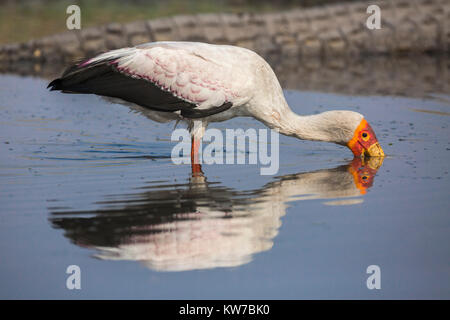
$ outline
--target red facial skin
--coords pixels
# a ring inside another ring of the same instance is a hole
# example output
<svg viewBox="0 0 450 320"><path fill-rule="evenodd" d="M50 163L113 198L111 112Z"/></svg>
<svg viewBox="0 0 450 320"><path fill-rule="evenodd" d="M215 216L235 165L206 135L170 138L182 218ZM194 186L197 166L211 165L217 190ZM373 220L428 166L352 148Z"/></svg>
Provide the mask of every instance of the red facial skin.
<svg viewBox="0 0 450 320"><path fill-rule="evenodd" d="M359 157L374 144L378 142L378 141L373 130L364 118L355 131L353 138L349 141L347 145L351 150L356 157Z"/></svg>

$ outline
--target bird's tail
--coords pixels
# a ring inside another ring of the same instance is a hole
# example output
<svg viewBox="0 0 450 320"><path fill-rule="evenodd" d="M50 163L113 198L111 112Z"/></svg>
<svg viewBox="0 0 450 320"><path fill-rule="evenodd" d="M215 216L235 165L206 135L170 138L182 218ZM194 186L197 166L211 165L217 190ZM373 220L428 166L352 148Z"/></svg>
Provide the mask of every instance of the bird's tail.
<svg viewBox="0 0 450 320"><path fill-rule="evenodd" d="M120 59L127 56L131 56L135 52L136 48L122 48L124 49L113 50L79 62L74 64L65 70L60 78L55 79L48 84L47 88L51 91L59 90L65 93L93 93L90 86L86 85L89 80L103 76L111 72L112 70L112 66L116 60Z"/></svg>

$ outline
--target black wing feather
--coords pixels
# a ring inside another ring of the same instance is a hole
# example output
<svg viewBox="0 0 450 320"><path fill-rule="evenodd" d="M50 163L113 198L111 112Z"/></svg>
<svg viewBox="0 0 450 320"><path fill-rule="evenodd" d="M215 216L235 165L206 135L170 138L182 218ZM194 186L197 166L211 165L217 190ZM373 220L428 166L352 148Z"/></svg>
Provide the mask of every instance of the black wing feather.
<svg viewBox="0 0 450 320"><path fill-rule="evenodd" d="M52 90L59 90L65 93L72 93L95 94L103 96L118 98L157 111L170 112L181 111L181 115L187 118L201 118L225 111L231 107L233 103L227 102L220 106L213 107L208 109L198 109L196 104L181 99L169 92L161 89L150 81L139 78L133 78L132 76L119 72L111 61L102 61L102 62L80 67L79 65L72 66L67 69L60 78L54 80L47 86Z"/></svg>

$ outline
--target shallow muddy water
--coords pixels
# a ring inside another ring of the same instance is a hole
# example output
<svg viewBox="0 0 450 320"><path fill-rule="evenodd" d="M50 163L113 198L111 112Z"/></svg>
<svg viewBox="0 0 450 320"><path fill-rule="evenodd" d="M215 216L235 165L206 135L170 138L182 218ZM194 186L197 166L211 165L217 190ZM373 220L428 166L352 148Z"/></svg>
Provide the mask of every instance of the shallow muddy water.
<svg viewBox="0 0 450 320"><path fill-rule="evenodd" d="M363 113L374 129L387 156L382 163L360 163L346 148L331 144L301 141L280 135L280 168L276 176L261 176L258 165L203 165L204 176L191 177L190 165L174 165L169 157L176 142L169 141L173 125L155 123L121 105L110 103L96 96L66 95L46 91L47 80L0 74L0 298L175 298L236 299L245 298L330 299L450 298L450 128L450 95L441 93L421 99L389 96L351 96L313 92L285 91L287 100L296 113L308 114L335 109L347 109ZM68 290L66 267L77 264L81 270L81 290ZM217 128L264 128L252 119L241 118L210 126ZM368 290L366 283L369 265L378 265L381 272L381 289Z"/></svg>

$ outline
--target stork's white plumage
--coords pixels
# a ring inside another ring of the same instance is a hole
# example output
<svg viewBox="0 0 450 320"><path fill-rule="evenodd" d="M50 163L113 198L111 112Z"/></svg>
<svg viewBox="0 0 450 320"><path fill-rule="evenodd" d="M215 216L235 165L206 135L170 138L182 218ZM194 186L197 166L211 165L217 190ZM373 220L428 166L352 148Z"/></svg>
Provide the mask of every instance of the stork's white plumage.
<svg viewBox="0 0 450 320"><path fill-rule="evenodd" d="M150 118L159 121L166 121L175 119L187 121L190 128L193 142L191 157L195 164L200 140L208 123L227 120L237 116L251 116L283 134L303 139L332 142L348 146L357 157L366 154L373 156L384 156L373 131L361 114L350 111L331 111L309 116L300 116L291 111L285 100L281 87L273 71L266 61L253 51L235 46L219 45L191 42L154 42L133 47L115 50L104 53L71 67L63 73L62 77L51 82L49 86L53 90L58 90L71 93L91 93L120 99L142 108Z"/></svg>

